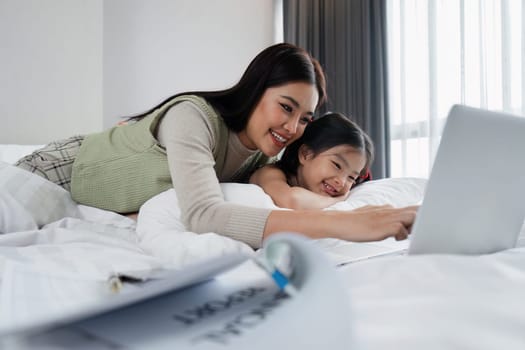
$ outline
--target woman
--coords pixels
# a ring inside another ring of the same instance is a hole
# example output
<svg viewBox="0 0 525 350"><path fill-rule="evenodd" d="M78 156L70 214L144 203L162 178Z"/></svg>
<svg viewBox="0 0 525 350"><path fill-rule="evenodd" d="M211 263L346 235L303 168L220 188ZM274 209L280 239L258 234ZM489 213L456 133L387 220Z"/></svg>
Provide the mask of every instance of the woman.
<svg viewBox="0 0 525 350"><path fill-rule="evenodd" d="M283 231L300 232L312 238L331 237L357 241L379 240L391 236L405 238L415 217L415 207L399 209L376 207L350 212L294 211L272 211L267 209L238 206L224 201L219 182L247 181L253 170L267 163L284 148L302 135L305 127L313 118L315 111L326 99L324 74L318 62L304 50L289 44L276 44L265 49L254 58L237 84L230 89L207 92L191 92L175 95L141 115L131 118L134 122L99 133L53 143L19 161L17 165L45 177L71 191L73 199L80 203L122 213L136 212L147 199L173 186L177 194L183 220L189 230L196 232L214 232L240 240L254 247L259 247L263 239L276 232Z"/></svg>

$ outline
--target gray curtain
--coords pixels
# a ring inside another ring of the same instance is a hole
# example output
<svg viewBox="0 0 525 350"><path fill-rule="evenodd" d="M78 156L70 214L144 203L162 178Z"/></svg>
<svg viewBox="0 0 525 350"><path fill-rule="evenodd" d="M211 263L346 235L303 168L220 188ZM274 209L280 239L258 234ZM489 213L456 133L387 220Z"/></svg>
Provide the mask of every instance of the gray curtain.
<svg viewBox="0 0 525 350"><path fill-rule="evenodd" d="M376 155L371 171L374 179L390 176L389 160L388 95L386 44L386 0L283 0L284 40L304 48L320 61L327 75L328 102L321 112L335 111L344 113L360 125L371 137L375 145Z"/></svg>

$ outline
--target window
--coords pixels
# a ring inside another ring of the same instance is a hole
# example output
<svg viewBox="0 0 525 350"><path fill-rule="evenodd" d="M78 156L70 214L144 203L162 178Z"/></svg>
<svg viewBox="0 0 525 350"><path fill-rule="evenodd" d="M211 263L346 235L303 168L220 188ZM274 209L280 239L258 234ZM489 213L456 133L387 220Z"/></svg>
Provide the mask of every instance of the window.
<svg viewBox="0 0 525 350"><path fill-rule="evenodd" d="M521 0L387 0L388 12L389 97L391 125L391 177L407 176L428 177L439 142L441 131L450 107L455 103L525 115L525 82L524 67L525 44L524 7Z"/></svg>

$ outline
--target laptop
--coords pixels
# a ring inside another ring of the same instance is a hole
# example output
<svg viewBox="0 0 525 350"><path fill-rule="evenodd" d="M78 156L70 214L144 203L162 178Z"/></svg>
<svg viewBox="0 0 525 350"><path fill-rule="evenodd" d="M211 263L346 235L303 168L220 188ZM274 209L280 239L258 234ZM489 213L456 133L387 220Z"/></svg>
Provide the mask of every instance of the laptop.
<svg viewBox="0 0 525 350"><path fill-rule="evenodd" d="M487 254L515 247L525 216L525 161L522 154L525 149L525 117L521 117L459 105L454 105L450 110L422 203L412 229L408 254L444 253L449 254Z"/></svg>
<svg viewBox="0 0 525 350"><path fill-rule="evenodd" d="M518 246L525 246L525 242L517 242L525 217L525 160L522 153L525 148L525 117L521 117L459 105L454 105L449 112L431 174L426 186L425 194L408 240L395 243L392 239L368 244L342 244L328 249L329 254L335 255L340 266L355 262L388 255L415 254L488 254Z"/></svg>

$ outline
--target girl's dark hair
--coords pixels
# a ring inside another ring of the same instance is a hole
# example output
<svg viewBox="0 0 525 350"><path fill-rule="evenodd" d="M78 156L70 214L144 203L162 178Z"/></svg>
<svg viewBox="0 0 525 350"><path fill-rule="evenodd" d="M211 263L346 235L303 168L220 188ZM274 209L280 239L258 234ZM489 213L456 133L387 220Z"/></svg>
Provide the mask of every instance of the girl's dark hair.
<svg viewBox="0 0 525 350"><path fill-rule="evenodd" d="M366 158L365 168L361 171L359 179L355 182L359 183L368 178L369 174L368 170L374 158L374 149L373 144L369 136L355 123L342 114L338 113L328 113L308 124L302 136L291 144L287 146L280 159L276 164L286 175L287 179L296 176L299 166L299 150L302 145L307 146L314 156L331 148L341 145L348 145L360 151L364 151Z"/></svg>
<svg viewBox="0 0 525 350"><path fill-rule="evenodd" d="M207 100L221 115L229 129L235 132L244 131L249 118L266 89L294 82L304 82L316 85L319 97L316 108L322 105L326 99L326 83L324 73L318 61L311 56L306 50L287 43L279 43L266 48L253 59L237 84L228 89L216 91L202 91L186 92L174 95L165 100L158 105L139 115L129 118L138 121L176 96L192 94L200 96Z"/></svg>

